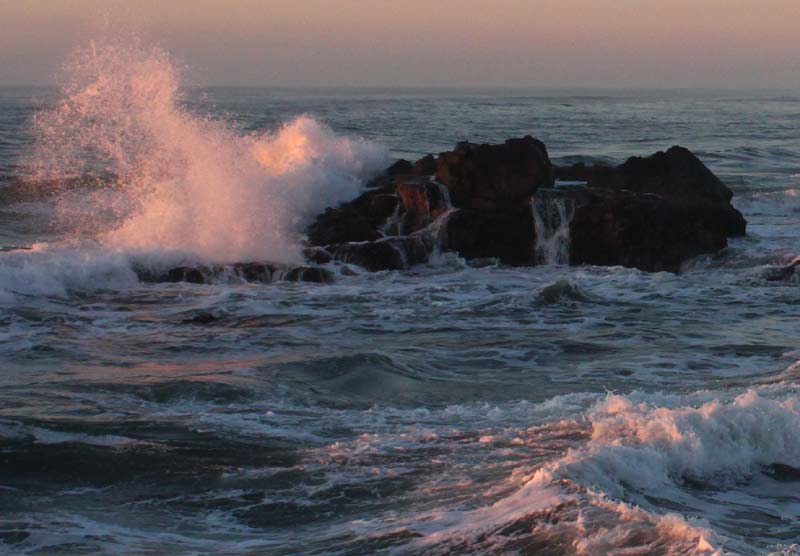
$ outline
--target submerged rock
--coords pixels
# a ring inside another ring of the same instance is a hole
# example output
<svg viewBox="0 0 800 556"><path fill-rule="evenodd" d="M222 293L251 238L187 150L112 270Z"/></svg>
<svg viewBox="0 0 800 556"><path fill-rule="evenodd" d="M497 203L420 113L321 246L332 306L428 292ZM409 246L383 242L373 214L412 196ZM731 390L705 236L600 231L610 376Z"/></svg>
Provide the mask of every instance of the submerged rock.
<svg viewBox="0 0 800 556"><path fill-rule="evenodd" d="M334 253L334 259L343 263L358 265L370 271L393 270L401 270L406 269L415 264L426 262L433 246L429 239L421 235L389 237L375 242L349 243L339 246Z"/></svg>
<svg viewBox="0 0 800 556"><path fill-rule="evenodd" d="M578 285L567 279L561 279L556 282L543 287L536 295L536 304L540 306L545 306L566 303L581 303L595 301L590 295L582 290Z"/></svg>
<svg viewBox="0 0 800 556"><path fill-rule="evenodd" d="M209 324L218 321L219 317L207 311L198 311L192 316L181 321L182 324Z"/></svg>
<svg viewBox="0 0 800 556"><path fill-rule="evenodd" d="M281 281L300 281L322 283L331 283L335 280L333 272L325 268L308 266L293 266L276 263L245 262L228 265L213 265L183 266L175 267L162 271L155 271L151 269L137 269L137 273L140 280L150 283L169 282L185 282L197 284L206 284L222 282L237 282L270 283Z"/></svg>
<svg viewBox="0 0 800 556"><path fill-rule="evenodd" d="M325 283L332 283L334 280L334 276L331 271L318 267L292 267L285 271L279 278L283 280L296 282L300 281L304 282Z"/></svg>
<svg viewBox="0 0 800 556"><path fill-rule="evenodd" d="M768 269L765 273L765 279L769 281L782 281L791 279L797 274L797 270L800 265L800 256L798 256L787 265L780 267Z"/></svg>

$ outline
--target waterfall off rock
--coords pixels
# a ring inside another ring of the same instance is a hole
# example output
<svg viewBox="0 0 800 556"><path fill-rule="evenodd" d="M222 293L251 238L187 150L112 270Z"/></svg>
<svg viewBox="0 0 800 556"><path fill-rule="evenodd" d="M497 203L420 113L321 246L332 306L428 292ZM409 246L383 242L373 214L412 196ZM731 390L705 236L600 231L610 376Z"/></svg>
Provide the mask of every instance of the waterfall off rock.
<svg viewBox="0 0 800 556"><path fill-rule="evenodd" d="M537 263L550 265L555 264L569 264L570 254L570 223L574 215L575 207L574 200L544 195L534 196L531 203L535 235L535 255Z"/></svg>

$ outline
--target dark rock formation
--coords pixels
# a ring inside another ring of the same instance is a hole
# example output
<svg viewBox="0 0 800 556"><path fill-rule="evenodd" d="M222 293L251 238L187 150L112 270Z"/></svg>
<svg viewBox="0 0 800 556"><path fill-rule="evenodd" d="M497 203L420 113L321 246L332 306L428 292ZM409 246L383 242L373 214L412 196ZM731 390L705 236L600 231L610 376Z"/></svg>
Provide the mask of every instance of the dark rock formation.
<svg viewBox="0 0 800 556"><path fill-rule="evenodd" d="M494 257L506 264L519 265L533 264L534 243L533 222L530 206L531 196L539 188L553 186L554 174L545 145L529 136L519 139L512 139L497 145L477 145L469 143L459 143L454 151L439 154L436 177L447 186L454 206L462 209L451 215L446 224L443 238L444 248L454 251L467 258Z"/></svg>
<svg viewBox="0 0 800 556"><path fill-rule="evenodd" d="M675 197L702 197L718 203L730 202L734 194L692 153L688 149L678 146L673 146L665 152L659 152L647 157L632 157L616 168L616 176L621 182L610 186L615 189L625 189L641 193L652 193Z"/></svg>
<svg viewBox="0 0 800 556"><path fill-rule="evenodd" d="M517 266L534 264L534 227L529 201L521 209L513 213L489 213L477 210L458 210L448 218L442 239L443 249L455 252L467 259L494 257L503 263Z"/></svg>
<svg viewBox="0 0 800 556"><path fill-rule="evenodd" d="M622 164L616 167L598 164L590 166L579 163L572 166L556 168L556 177L561 180L585 181L589 187L600 187L614 189L626 189L640 193L653 193L671 195L707 197L711 200L729 202L734 194L688 149L678 146L673 146L665 152L661 151L646 157L631 157Z"/></svg>
<svg viewBox="0 0 800 556"><path fill-rule="evenodd" d="M625 190L640 194L651 193L695 209L699 214L703 213L714 222L713 226L720 224L726 237L744 236L746 232L746 222L740 212L730 204L733 194L690 150L674 145L665 152L659 152L647 157L632 157L615 168L601 165L589 166L578 164L571 167L557 169L556 174L559 179L585 181L588 187L615 190Z"/></svg>
<svg viewBox="0 0 800 556"><path fill-rule="evenodd" d="M419 176L428 176L433 175L436 171L436 167L437 163L436 159L432 154L428 154L415 162L412 167L411 174Z"/></svg>
<svg viewBox="0 0 800 556"><path fill-rule="evenodd" d="M538 202L551 203L561 202L569 206L572 218L569 223L570 241L568 248L570 264L617 265L638 268L647 271L678 271L682 262L697 255L716 251L727 246L727 240L724 216L704 203L693 203L677 198L662 197L654 194L640 194L629 191L597 188L566 187L557 189L544 189L536 192Z"/></svg>
<svg viewBox="0 0 800 556"><path fill-rule="evenodd" d="M186 282L198 284L206 283L206 275L201 268L181 266L174 268L168 270L165 275L158 277L149 277L144 281L161 282Z"/></svg>
<svg viewBox="0 0 800 556"><path fill-rule="evenodd" d="M313 262L321 262L320 253L328 253L337 261L361 266L371 271L404 269L414 264L426 261L434 246L432 234L423 231L451 207L447 188L431 179L436 167L436 159L430 154L412 164L402 161L396 162L373 182L373 186L357 198L338 207L326 209L308 229L308 242L312 247L306 250L306 257Z"/></svg>
<svg viewBox="0 0 800 556"><path fill-rule="evenodd" d="M569 264L621 265L649 271L667 270L677 272L685 259L725 248L728 237L745 235L746 223L740 212L731 205L732 192L690 151L679 146L647 157L633 157L617 167L579 164L554 169L544 144L529 136L495 145L459 143L453 151L427 156L412 164L400 160L373 182L373 187L351 202L326 210L308 230L309 244L319 247L309 259L319 261L320 251L341 262L356 264L369 270L402 269L426 260L433 247L454 251L468 259L494 258L505 264L524 265L543 263L543 242L562 241ZM550 216L558 206L562 212L554 218L534 218L533 205ZM554 179L584 182L585 186L554 187ZM567 226L559 234L545 228L554 222Z"/></svg>
<svg viewBox="0 0 800 556"><path fill-rule="evenodd" d="M413 169L413 165L408 161L404 159L400 159L391 165L386 169L385 174L391 177L412 173Z"/></svg>
<svg viewBox="0 0 800 556"><path fill-rule="evenodd" d="M318 267L291 267L282 274L279 279L296 282L300 281L304 282L325 283L332 283L334 279L333 273L329 270Z"/></svg>
<svg viewBox="0 0 800 556"><path fill-rule="evenodd" d="M450 208L450 203L446 189L441 184L431 181L429 177L409 177L396 180L397 195L403 208L402 218L398 220L398 228L395 235L407 235L425 227Z"/></svg>
<svg viewBox="0 0 800 556"><path fill-rule="evenodd" d="M335 260L345 263L358 265L370 271L389 270L401 270L405 268L402 253L387 241L375 241L373 242L346 243L337 247L333 253Z"/></svg>
<svg viewBox="0 0 800 556"><path fill-rule="evenodd" d="M399 201L396 189L397 182L409 183L429 181L429 177L420 177L432 174L435 169L435 160L430 154L412 164L405 160L400 160L394 163L385 171L367 184L367 190L357 198L334 208L330 207L315 220L307 230L309 244L313 246L332 246L352 242L376 241L384 237L383 225L399 210ZM435 198L438 192L432 192L431 199ZM433 200L431 207L438 206ZM418 229L413 227L409 233ZM397 229L392 233L399 234ZM419 213L419 205L415 216Z"/></svg>
<svg viewBox="0 0 800 556"><path fill-rule="evenodd" d="M349 243L339 246L334 253L335 260L345 263L358 265L370 271L391 270L402 270L412 265L427 261L428 255L433 245L420 236L400 236L387 238L373 242Z"/></svg>
<svg viewBox="0 0 800 556"><path fill-rule="evenodd" d="M361 195L354 200L343 204L336 208L329 208L314 221L308 230L308 241L313 246L326 246L351 242L374 241L381 238L383 234L379 230L382 225L394 212L398 202L394 192L394 179L387 185L371 189Z"/></svg>
<svg viewBox="0 0 800 556"><path fill-rule="evenodd" d="M331 262L333 257L327 250L321 247L310 247L303 250L303 254L306 260L317 265L324 264Z"/></svg>
<svg viewBox="0 0 800 556"><path fill-rule="evenodd" d="M437 161L436 178L448 187L454 207L491 212L517 211L526 203L537 188L552 186L554 174L544 143L527 135L520 139L510 139L499 145L459 143L454 151L441 153Z"/></svg>

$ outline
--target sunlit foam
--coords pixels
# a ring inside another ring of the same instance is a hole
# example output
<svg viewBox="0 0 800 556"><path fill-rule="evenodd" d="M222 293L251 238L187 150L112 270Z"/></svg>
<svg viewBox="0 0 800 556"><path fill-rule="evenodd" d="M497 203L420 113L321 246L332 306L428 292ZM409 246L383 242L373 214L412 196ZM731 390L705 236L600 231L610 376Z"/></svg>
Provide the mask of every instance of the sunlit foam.
<svg viewBox="0 0 800 556"><path fill-rule="evenodd" d="M265 259L289 262L300 260L300 235L313 215L356 194L366 179L385 165L388 156L383 148L358 140L337 136L330 128L304 115L272 133L243 133L226 121L195 115L185 107L180 89L181 70L162 49L104 40L76 50L65 67L62 99L51 109L38 113L33 120L37 144L28 164L35 180L73 178L87 174L113 176L113 184L101 190L62 191L58 204L59 219L81 235L89 235L107 247L140 250L179 251L218 261Z"/></svg>

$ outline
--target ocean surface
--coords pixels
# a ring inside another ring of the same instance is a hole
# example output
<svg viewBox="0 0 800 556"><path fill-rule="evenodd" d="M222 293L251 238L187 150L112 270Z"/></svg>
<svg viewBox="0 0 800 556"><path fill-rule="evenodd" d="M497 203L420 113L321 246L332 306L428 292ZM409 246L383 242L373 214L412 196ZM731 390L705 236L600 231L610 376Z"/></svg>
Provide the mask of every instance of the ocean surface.
<svg viewBox="0 0 800 556"><path fill-rule="evenodd" d="M0 555L574 555L800 554L800 280L767 281L765 272L800 255L800 92L622 91L182 89L165 60L136 52L119 62L119 53L57 89L1 89L0 102ZM325 206L355 196L368 177L396 157L412 158L449 149L458 141L497 142L527 133L544 140L555 163L598 160L613 163L680 144L691 149L736 192L733 203L748 219L748 235L717 254L691 260L679 275L613 267L507 267L489 262L475 268L449 253L403 272L338 274L334 285L297 283L249 284L222 278L212 285L141 283L136 270L190 261L298 260L301 229Z"/></svg>

